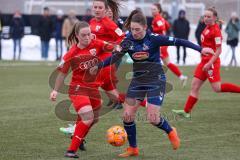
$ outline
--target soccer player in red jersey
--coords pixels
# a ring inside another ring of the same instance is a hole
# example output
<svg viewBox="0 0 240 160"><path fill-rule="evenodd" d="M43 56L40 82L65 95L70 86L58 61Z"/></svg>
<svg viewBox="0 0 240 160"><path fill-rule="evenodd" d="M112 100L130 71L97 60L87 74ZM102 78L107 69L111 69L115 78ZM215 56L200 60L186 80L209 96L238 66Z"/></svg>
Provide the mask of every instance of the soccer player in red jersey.
<svg viewBox="0 0 240 160"><path fill-rule="evenodd" d="M219 55L221 54L222 48L222 36L221 31L217 22L218 16L217 12L214 8L210 8L205 11L204 17L204 21L206 25L206 27L203 31L201 35L201 39L202 47L208 47L213 49L215 53L215 55L202 55L200 64L197 65L192 83L192 87L190 93L190 94L185 104L185 106L184 110L174 110L172 111L187 118L190 118L190 113L192 109L197 102L198 101L199 91L199 90L207 78L210 83L213 90L213 91L218 92L223 92L240 93L240 86L230 83L223 83L221 82L220 71L220 60Z"/></svg>
<svg viewBox="0 0 240 160"><path fill-rule="evenodd" d="M107 41L115 45L119 44L121 42L125 35L120 28L116 25L114 21L109 18L107 14L106 14L109 9L111 9L113 17L115 20L118 16L118 9L119 3L116 2L111 0L94 0L92 9L94 13L94 18L90 21L90 25L92 33L94 33L97 39L101 39L102 40ZM123 103L125 99L125 94L119 93L117 89L116 88L117 77L116 76L116 69L114 64L112 65L102 69L99 76L104 78L102 79L103 83L101 86L106 92L106 93L110 98L112 100L117 102L114 108L120 109L122 107L121 103ZM66 134L71 134L73 133L76 126L77 125L73 125L69 124L69 127L62 127L61 126L60 131ZM112 55L112 53L108 51L103 54L97 55L101 60L103 60L108 57ZM140 105L145 107L146 103L145 99L144 101L142 101ZM81 150L85 150L83 143L82 143L80 147ZM112 45L108 45L110 46L109 51L112 46Z"/></svg>
<svg viewBox="0 0 240 160"><path fill-rule="evenodd" d="M71 49L67 52L63 58L63 63L62 61L58 68L59 73L56 79L55 86L53 90L50 95L50 99L55 102L59 90L63 83L65 78L71 68L72 74L72 78L70 83L69 92L69 97L77 113L78 117L76 123L76 127L73 135L71 144L65 154L65 157L74 158L78 158L78 155L76 153L81 143L93 124L97 121L98 117L99 110L101 106L101 97L98 89L101 85L101 77L89 75L89 70L92 66L98 64L101 60L97 57L105 52L106 52L106 42L99 40L92 39L91 29L88 23L84 22L76 22L68 38L68 42L72 45Z"/></svg>
<svg viewBox="0 0 240 160"><path fill-rule="evenodd" d="M116 24L113 20L108 17L107 14L108 9L112 9L111 10L113 14L113 19L115 19L118 17L119 9L120 8L118 8L120 4L116 1L110 0L94 0L93 3L92 9L94 16L90 21L91 30L93 34L95 34L97 39L100 39L105 41L116 45L120 43L123 39L125 35L122 31ZM120 94L116 88L117 79L116 74L116 69L115 65L112 65L105 68L101 72L103 78L104 76L104 84L100 87L105 90L110 99L115 101L116 102L121 106L120 104L124 102L124 95ZM104 54L100 55L99 59L103 60L108 57L111 56L111 52L107 52Z"/></svg>
<svg viewBox="0 0 240 160"><path fill-rule="evenodd" d="M154 3L151 8L152 13L153 17L152 26L153 33L156 33L162 35L166 35L166 33L169 29L170 28L170 24L161 16L162 10L161 5L158 3ZM186 85L187 80L187 76L183 75L179 68L174 64L170 61L168 51L167 52L168 46L161 46L160 49L161 53L160 57L165 65L166 66L181 80L183 87Z"/></svg>

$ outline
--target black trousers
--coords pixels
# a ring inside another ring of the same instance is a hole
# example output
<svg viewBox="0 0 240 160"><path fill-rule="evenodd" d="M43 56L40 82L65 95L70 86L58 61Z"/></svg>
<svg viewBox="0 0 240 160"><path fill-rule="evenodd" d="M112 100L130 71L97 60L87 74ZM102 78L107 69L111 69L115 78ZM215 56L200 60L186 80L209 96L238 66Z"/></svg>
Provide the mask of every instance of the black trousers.
<svg viewBox="0 0 240 160"><path fill-rule="evenodd" d="M187 53L186 52L186 47L181 46L183 47L183 54L184 52L183 57L183 62L185 65ZM180 57L180 46L177 46L177 62L179 65Z"/></svg>

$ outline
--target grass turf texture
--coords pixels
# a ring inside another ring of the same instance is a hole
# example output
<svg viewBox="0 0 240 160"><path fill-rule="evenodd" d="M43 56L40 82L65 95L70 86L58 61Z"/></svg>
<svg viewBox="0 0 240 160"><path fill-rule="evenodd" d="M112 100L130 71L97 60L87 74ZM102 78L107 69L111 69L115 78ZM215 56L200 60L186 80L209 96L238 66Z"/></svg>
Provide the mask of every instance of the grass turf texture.
<svg viewBox="0 0 240 160"><path fill-rule="evenodd" d="M190 84L194 67L180 67L190 77L187 87L182 89L179 81L169 70L167 73L168 80L175 88L166 96L162 110L163 114L168 118L173 126L177 127L182 142L180 150L173 151L165 134L160 130L147 123L145 116L145 109L141 108L136 118L138 143L140 150L140 157L128 159L138 159L155 160L157 159L166 160L235 160L239 159L240 137L240 116L239 94L217 94L212 91L208 81L201 90L200 99L193 112L191 120L184 120L171 114L171 109L182 109L190 89ZM69 138L59 132L59 127L66 126L69 122L59 120L55 115L54 109L56 104L49 101L49 94L51 90L48 84L48 78L57 63L29 62L13 62L1 61L0 64L0 107L0 159L3 160L55 160L65 159L63 155L70 142ZM87 152L78 152L81 160L109 160L118 159L117 154L121 153L127 145L119 148L110 146L106 141L105 137L105 133L107 129L114 125L122 125L121 118L120 119L122 110L114 110L102 116L99 123L92 128L87 137ZM223 67L221 72L223 81L227 81L240 84L240 68L230 68L227 70ZM125 80L124 74L130 70L130 65L122 65L118 74L120 91L126 91L128 81ZM67 97L67 95L60 94L57 101L59 102ZM103 95L105 105L109 100Z"/></svg>

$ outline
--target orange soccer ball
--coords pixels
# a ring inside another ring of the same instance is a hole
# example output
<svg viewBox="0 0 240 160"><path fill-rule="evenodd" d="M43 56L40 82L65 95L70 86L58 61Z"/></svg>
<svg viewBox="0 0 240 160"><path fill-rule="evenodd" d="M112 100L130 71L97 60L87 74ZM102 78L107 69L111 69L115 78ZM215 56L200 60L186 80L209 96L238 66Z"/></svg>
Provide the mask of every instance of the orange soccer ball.
<svg viewBox="0 0 240 160"><path fill-rule="evenodd" d="M120 146L124 145L127 140L127 134L124 128L120 126L114 126L110 128L107 131L106 138L107 136L107 142L113 146Z"/></svg>

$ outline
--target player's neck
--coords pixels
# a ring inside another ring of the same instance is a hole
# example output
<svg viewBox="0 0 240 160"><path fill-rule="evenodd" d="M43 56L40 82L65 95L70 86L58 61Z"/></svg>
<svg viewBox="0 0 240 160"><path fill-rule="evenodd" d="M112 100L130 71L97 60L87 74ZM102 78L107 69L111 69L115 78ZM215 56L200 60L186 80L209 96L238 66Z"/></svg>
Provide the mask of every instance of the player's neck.
<svg viewBox="0 0 240 160"><path fill-rule="evenodd" d="M159 13L158 13L153 17L160 16L162 15Z"/></svg>
<svg viewBox="0 0 240 160"><path fill-rule="evenodd" d="M77 46L78 48L83 49L87 47L88 45L87 46L80 43L78 43Z"/></svg>
<svg viewBox="0 0 240 160"><path fill-rule="evenodd" d="M208 25L210 27L215 25L217 23L214 22Z"/></svg>
<svg viewBox="0 0 240 160"><path fill-rule="evenodd" d="M105 16L103 17L96 17L94 18L98 21L101 21Z"/></svg>

